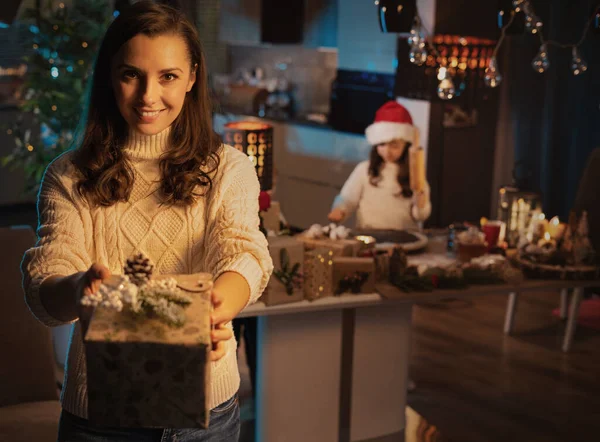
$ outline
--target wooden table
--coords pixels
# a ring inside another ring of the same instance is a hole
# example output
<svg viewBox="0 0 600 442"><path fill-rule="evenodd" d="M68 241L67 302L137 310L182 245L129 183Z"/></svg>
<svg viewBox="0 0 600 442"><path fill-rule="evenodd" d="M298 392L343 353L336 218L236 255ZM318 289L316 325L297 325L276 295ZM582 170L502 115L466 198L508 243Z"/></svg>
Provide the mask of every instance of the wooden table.
<svg viewBox="0 0 600 442"><path fill-rule="evenodd" d="M509 297L506 321L512 329L518 293L537 290L558 291L575 288L563 350L567 351L574 334L577 312L585 287L600 286L600 281L556 281L536 280L515 284L475 286L461 290L438 290L431 292L403 292L388 283L376 284L376 294L346 295L269 307L260 302L246 309L239 317L258 316L257 342L256 419L256 440L263 442L300 442L363 441L387 435L400 435L404 431L412 309L414 304L448 299L507 293Z"/></svg>
<svg viewBox="0 0 600 442"><path fill-rule="evenodd" d="M512 333L519 294L528 291L553 291L560 292L561 296L560 307L561 317L567 319L567 326L563 340L562 350L567 353L571 348L574 335L580 306L585 288L592 287L600 287L600 280L583 281L573 280L526 280L518 284L489 285L471 286L466 289L440 290L428 293L423 298L423 302L460 297L507 293L509 295L504 325L504 333L508 335ZM414 294L402 292L390 284L383 283L376 286L377 291L388 300L396 302L413 302ZM568 307L568 290L573 288L573 294Z"/></svg>

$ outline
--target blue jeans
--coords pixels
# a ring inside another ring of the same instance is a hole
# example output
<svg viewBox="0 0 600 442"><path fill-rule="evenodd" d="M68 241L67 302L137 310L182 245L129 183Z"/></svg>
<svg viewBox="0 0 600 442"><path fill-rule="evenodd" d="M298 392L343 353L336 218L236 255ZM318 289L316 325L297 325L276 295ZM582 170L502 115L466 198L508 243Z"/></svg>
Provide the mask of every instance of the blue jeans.
<svg viewBox="0 0 600 442"><path fill-rule="evenodd" d="M58 442L124 442L128 441L143 442L238 442L240 432L240 414L238 396L237 394L229 400L211 410L209 429L167 429L145 428L111 428L94 426L88 421L63 410L61 414L58 435Z"/></svg>

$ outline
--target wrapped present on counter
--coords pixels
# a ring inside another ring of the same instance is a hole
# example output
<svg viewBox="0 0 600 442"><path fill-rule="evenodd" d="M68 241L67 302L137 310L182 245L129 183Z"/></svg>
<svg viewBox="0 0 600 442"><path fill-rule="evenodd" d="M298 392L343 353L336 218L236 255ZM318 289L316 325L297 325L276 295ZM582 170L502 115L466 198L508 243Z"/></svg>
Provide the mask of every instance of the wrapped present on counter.
<svg viewBox="0 0 600 442"><path fill-rule="evenodd" d="M389 280L390 259L390 255L388 251L379 249L372 248L370 249L364 249L359 252L358 257L364 257L373 258L374 262L375 270L375 282L385 281Z"/></svg>
<svg viewBox="0 0 600 442"><path fill-rule="evenodd" d="M266 289L261 298L266 305L276 305L300 301L304 299L304 294L302 289L303 281L304 255L304 245L293 237L289 236L276 236L272 237L268 237L269 249L274 265L274 270Z"/></svg>
<svg viewBox="0 0 600 442"><path fill-rule="evenodd" d="M373 257L337 257L333 259L333 280L334 294L338 295L344 293L375 293L375 264Z"/></svg>
<svg viewBox="0 0 600 442"><path fill-rule="evenodd" d="M163 275L146 280L139 266L128 275L115 275L104 282L97 294L82 298L82 304L96 306L84 339L87 367L88 399L88 412L90 421L98 426L121 427L208 428L210 412L207 407L207 394L209 382L209 355L211 348L210 323L212 276L206 273L187 275Z"/></svg>
<svg viewBox="0 0 600 442"><path fill-rule="evenodd" d="M333 295L333 260L335 255L333 250L328 248L319 248L305 251L304 258L304 297L309 300L313 300Z"/></svg>
<svg viewBox="0 0 600 442"><path fill-rule="evenodd" d="M263 221L263 225L266 230L274 232L276 234L280 232L280 206L279 202L275 201L270 201L270 207L266 210L261 212L261 216Z"/></svg>
<svg viewBox="0 0 600 442"><path fill-rule="evenodd" d="M320 248L331 248L336 256L356 256L365 246L364 242L358 239L349 236L350 230L343 226L332 224L325 226L315 224L304 232L296 236L298 240L304 243L306 249L309 250Z"/></svg>

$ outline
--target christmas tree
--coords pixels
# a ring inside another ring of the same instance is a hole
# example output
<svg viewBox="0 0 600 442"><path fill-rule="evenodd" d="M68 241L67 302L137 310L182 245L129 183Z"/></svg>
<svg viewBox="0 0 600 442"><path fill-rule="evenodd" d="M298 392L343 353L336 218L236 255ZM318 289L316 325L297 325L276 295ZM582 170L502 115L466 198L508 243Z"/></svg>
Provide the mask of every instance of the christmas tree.
<svg viewBox="0 0 600 442"><path fill-rule="evenodd" d="M26 10L19 26L28 26L32 50L24 59L27 67L21 102L19 106L20 115L15 124L5 129L16 140L13 152L0 160L3 167L24 169L27 193L36 193L46 167L54 158L71 147L75 130L81 118L87 80L92 71L93 63L102 38L112 16L106 0L74 0L68 5L58 0L41 0L39 8Z"/></svg>

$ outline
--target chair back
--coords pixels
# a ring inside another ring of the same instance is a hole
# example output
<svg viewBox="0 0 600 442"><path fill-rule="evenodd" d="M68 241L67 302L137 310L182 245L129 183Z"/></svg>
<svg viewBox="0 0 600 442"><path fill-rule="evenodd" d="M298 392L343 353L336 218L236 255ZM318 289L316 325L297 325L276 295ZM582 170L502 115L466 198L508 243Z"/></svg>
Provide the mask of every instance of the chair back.
<svg viewBox="0 0 600 442"><path fill-rule="evenodd" d="M25 303L20 266L25 251L36 244L36 236L30 226L0 228L0 399L0 407L28 402L52 400L58 399L56 380L56 368L50 328L44 326L36 320Z"/></svg>

